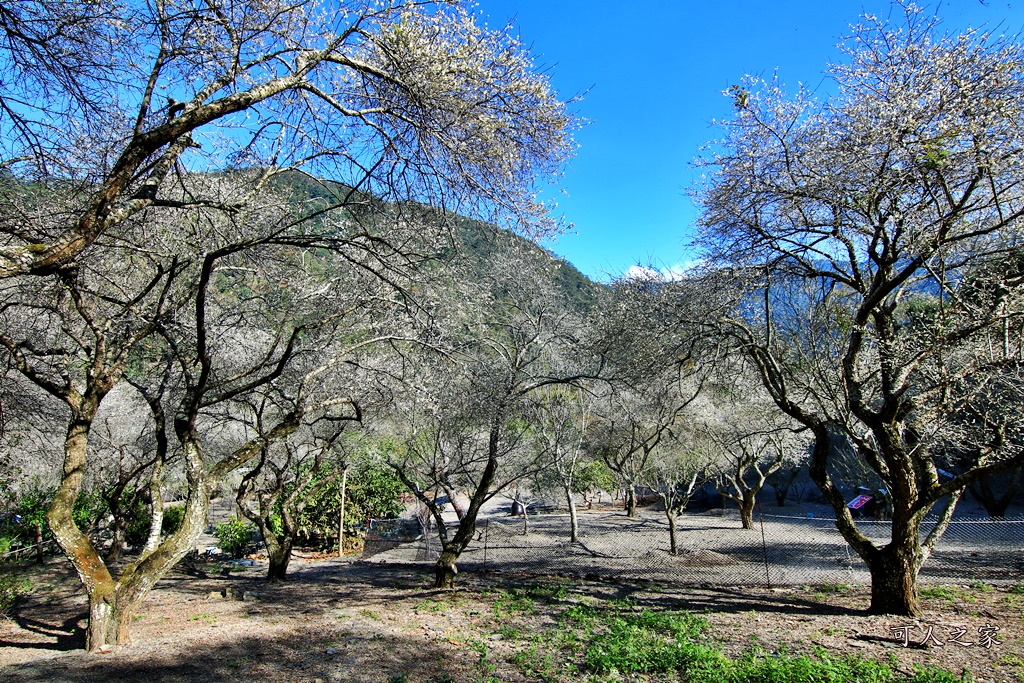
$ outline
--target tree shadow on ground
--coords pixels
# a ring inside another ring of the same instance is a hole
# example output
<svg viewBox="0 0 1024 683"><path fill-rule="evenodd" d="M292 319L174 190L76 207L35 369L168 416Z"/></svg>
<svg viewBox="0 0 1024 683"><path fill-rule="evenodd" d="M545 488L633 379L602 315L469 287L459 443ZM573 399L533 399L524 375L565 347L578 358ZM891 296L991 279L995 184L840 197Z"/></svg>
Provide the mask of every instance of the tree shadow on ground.
<svg viewBox="0 0 1024 683"><path fill-rule="evenodd" d="M553 578L549 576L521 574L511 577L485 573L480 581L487 584L501 586L513 578L518 587L550 584L556 581L573 586L574 590L603 601L627 602L637 608L657 610L686 610L696 612L743 613L754 611L770 614L821 616L860 616L866 614L866 609L859 609L822 602L797 589L747 589L741 586L701 586L667 585L641 580L620 580L589 577L582 581L567 577Z"/></svg>
<svg viewBox="0 0 1024 683"><path fill-rule="evenodd" d="M366 680L367 671L381 671L385 676L382 683L390 677L407 677L411 680L443 679L458 675L459 662L451 662L450 653L431 643L400 636L385 638L347 634L314 638L301 633L273 638L258 638L243 636L229 643L197 649L184 655L181 651L166 652L153 646L120 648L109 654L90 655L82 653L57 658L41 659L8 667L4 674L22 683L183 683L199 681L347 681Z"/></svg>
<svg viewBox="0 0 1024 683"><path fill-rule="evenodd" d="M34 619L26 615L17 609L11 617L21 629L53 639L53 641L35 642L11 642L0 639L0 647L14 647L18 648L63 651L80 650L84 648L86 639L84 625L88 617L87 610L65 619L59 625L38 619Z"/></svg>

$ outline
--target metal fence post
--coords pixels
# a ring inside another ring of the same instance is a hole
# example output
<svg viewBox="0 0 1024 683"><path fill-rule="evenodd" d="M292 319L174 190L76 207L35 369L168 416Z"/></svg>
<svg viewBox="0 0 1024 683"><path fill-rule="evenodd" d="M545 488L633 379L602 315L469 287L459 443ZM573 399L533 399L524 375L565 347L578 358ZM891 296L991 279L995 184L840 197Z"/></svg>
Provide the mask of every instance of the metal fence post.
<svg viewBox="0 0 1024 683"><path fill-rule="evenodd" d="M45 564L45 561L42 532L42 527L41 523L35 523L35 537L37 552L37 559L39 564Z"/></svg>
<svg viewBox="0 0 1024 683"><path fill-rule="evenodd" d="M763 557L764 561L767 586L770 590L771 586L769 564L766 540L764 523L763 520L763 514L759 500L757 502L762 538Z"/></svg>

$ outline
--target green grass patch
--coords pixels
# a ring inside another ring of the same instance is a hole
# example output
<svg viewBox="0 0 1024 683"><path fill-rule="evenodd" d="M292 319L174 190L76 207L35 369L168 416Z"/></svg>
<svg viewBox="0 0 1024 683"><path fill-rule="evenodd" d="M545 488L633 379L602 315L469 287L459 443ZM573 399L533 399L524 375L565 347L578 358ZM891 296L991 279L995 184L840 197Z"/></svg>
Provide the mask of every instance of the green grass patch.
<svg viewBox="0 0 1024 683"><path fill-rule="evenodd" d="M600 608L575 604L561 613L559 621L564 635L551 643L572 646L577 651L582 669L592 677L588 680L618 680L649 676L699 683L962 683L971 680L968 673L961 675L933 667L918 667L910 674L902 673L890 663L882 663L853 656L836 657L823 650L810 654L792 655L785 652L768 652L754 640L746 655L738 658L729 657L711 638L708 622L702 617L686 611L636 611L620 606ZM558 669L556 662L535 643L516 654L513 661L527 675L540 680L553 680ZM562 664L562 673L574 665Z"/></svg>
<svg viewBox="0 0 1024 683"><path fill-rule="evenodd" d="M950 601L956 601L959 593L954 587L945 585L930 586L922 587L919 592L921 597L935 599L942 599Z"/></svg>
<svg viewBox="0 0 1024 683"><path fill-rule="evenodd" d="M536 602L530 595L525 592L518 589L514 589L504 592L500 592L495 599L492 608L496 617L509 617L519 613L528 614L532 614L536 613Z"/></svg>
<svg viewBox="0 0 1024 683"><path fill-rule="evenodd" d="M900 671L895 657L888 661L875 661L854 655L838 656L821 649L801 654L767 650L756 638L743 655L732 657L722 649L705 617L686 610L641 610L629 600L596 600L585 598L582 603L568 604L556 586L549 588L529 586L522 589L495 592L494 612L499 618L537 612L545 599L553 606L543 608L555 615L557 627L526 632L516 619L499 626L503 638L515 649L506 659L529 681L575 680L604 683L641 680L698 683L966 683L972 680L969 673L959 674L932 667L915 667L912 672ZM481 682L486 683L497 673L487 642L475 641L470 648L479 656L476 669ZM923 589L927 597L962 598L964 588L936 586ZM823 593L834 594L850 590L839 584L814 587ZM1009 659L1003 666L1013 669L1018 661ZM832 635L843 632L838 628L826 629Z"/></svg>

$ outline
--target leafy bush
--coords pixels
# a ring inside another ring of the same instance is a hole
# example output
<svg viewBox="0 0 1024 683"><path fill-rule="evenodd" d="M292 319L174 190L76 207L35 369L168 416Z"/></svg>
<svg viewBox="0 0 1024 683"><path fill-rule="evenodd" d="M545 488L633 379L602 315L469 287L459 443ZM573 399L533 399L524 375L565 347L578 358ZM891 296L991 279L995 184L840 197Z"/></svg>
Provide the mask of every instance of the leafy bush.
<svg viewBox="0 0 1024 683"><path fill-rule="evenodd" d="M345 515L347 521L361 523L368 517L376 519L390 519L398 517L404 509L400 499L404 486L390 467L381 462L370 460L350 469L347 481ZM298 519L302 535L309 539L325 540L337 534L341 481L340 475L309 501ZM272 519L272 528L276 528Z"/></svg>
<svg viewBox="0 0 1024 683"><path fill-rule="evenodd" d="M164 509L162 521L162 534L165 536L171 535L180 529L185 515L185 509L184 505L173 505Z"/></svg>
<svg viewBox="0 0 1024 683"><path fill-rule="evenodd" d="M90 491L82 491L76 500L72 512L73 520L81 531L88 533L108 511L107 504L98 492ZM48 499L52 499L54 491L52 489Z"/></svg>
<svg viewBox="0 0 1024 683"><path fill-rule="evenodd" d="M351 513L359 518L390 519L397 518L404 509L400 499L404 486L393 469L383 462L369 462L358 468L350 480L347 495L353 510L346 510L346 515Z"/></svg>
<svg viewBox="0 0 1024 683"><path fill-rule="evenodd" d="M43 487L38 481L34 481L22 493L13 513L20 518L20 523L8 523L7 527L26 543L35 543L35 524L41 525L46 536L50 536L47 524L46 515L56 491L55 487ZM72 512L73 520L80 529L87 532L98 522L107 511L106 503L96 491L82 491L76 500Z"/></svg>
<svg viewBox="0 0 1024 683"><path fill-rule="evenodd" d="M137 496L132 500L126 516L125 541L134 548L138 548L145 544L148 537L152 519L150 506Z"/></svg>
<svg viewBox="0 0 1024 683"><path fill-rule="evenodd" d="M52 500L54 492L53 487L43 487L36 481L23 491L16 508L15 513L20 519L20 523L14 524L10 527L24 543L35 543L35 525L40 524L47 535L48 533L46 514Z"/></svg>
<svg viewBox="0 0 1024 683"><path fill-rule="evenodd" d="M214 536L218 539L220 549L236 558L243 555L253 536L255 528L252 524L236 518L216 525L213 532Z"/></svg>

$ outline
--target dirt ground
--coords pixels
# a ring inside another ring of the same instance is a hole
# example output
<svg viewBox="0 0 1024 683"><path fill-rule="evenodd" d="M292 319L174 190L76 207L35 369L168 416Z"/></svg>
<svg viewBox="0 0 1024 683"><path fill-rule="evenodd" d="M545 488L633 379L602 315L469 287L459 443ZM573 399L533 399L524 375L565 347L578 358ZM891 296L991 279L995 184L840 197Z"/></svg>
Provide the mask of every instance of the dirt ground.
<svg viewBox="0 0 1024 683"><path fill-rule="evenodd" d="M702 613L710 624L709 633L732 655L743 654L755 641L767 650L852 655L893 663L906 672L918 663L971 672L975 681L1024 681L1024 586L942 585L925 588L925 616L918 621L864 615L866 589L839 585L793 588L683 587L647 582L622 583L490 573L461 573L457 591L430 590L430 565L375 565L329 559L296 559L289 582L270 585L262 580L263 565L229 573L225 564L213 562L182 568L157 585L134 624L135 643L106 654L87 655L82 651L86 604L65 564L54 558L48 566L21 569L33 579L33 592L20 598L10 617L0 620L0 680L25 682L174 681L289 681L309 683L332 681L396 682L586 680L587 671L571 674L572 667L554 661L542 648L558 627L557 614L574 604L625 604L634 609L684 609ZM508 598L530 592L549 596L523 607ZM920 646L930 628L933 640ZM984 648L986 632L996 639ZM909 647L902 646L905 627ZM547 661L543 672L536 662Z"/></svg>

